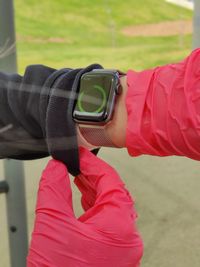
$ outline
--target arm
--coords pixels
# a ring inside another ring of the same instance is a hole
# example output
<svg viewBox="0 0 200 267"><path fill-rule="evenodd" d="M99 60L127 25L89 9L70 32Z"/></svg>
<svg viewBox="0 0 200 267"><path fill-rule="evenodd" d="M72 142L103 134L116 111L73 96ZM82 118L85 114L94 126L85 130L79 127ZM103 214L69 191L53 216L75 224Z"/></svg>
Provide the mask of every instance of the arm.
<svg viewBox="0 0 200 267"><path fill-rule="evenodd" d="M24 78L16 74L10 75L0 73L0 99L1 103L0 120L0 158L29 159L39 158L50 155L54 158L61 161L68 166L69 171L74 175L79 174L78 142L77 138L76 125L72 118L74 101L81 76L86 72L93 71L91 70L103 67L98 64L93 64L85 68L75 69L67 68L56 70L40 65L29 66L26 70Z"/></svg>
<svg viewBox="0 0 200 267"><path fill-rule="evenodd" d="M16 74L8 75L4 73L0 73L0 158L30 159L43 157L48 155L46 144L44 139L42 117L44 117L46 113L48 94L48 87L45 92L41 90L46 82L56 70L41 65L27 66L27 68L23 77Z"/></svg>
<svg viewBox="0 0 200 267"><path fill-rule="evenodd" d="M108 130L115 143L117 142L128 149L130 156L138 156L142 154L147 154L151 155L164 156L174 155L185 156L193 159L200 160L200 113L200 48L191 53L191 55L183 61L177 64L172 64L141 72L128 71L127 76L122 82L123 83L124 93L119 101L117 105L117 110L121 110L121 112L116 112L113 123L110 125Z"/></svg>

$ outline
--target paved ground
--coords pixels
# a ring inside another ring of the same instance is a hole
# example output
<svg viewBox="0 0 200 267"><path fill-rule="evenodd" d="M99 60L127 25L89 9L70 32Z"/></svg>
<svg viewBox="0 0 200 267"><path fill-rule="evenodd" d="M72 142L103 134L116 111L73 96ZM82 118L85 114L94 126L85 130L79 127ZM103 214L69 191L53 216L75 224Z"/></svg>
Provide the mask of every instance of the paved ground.
<svg viewBox="0 0 200 267"><path fill-rule="evenodd" d="M138 226L143 237L145 245L145 252L142 267L199 267L200 259L200 163L186 158L171 157L161 158L149 156L144 156L137 158L130 158L125 150L103 149L100 155L118 170L126 183L128 188L136 199L136 204L139 216L138 222ZM44 160L25 163L26 181L28 212L29 234L33 226L35 198L37 190L37 186L40 174L48 159ZM8 256L7 250L8 250L6 231L5 208L4 197L0 195L0 206L1 210L0 225L0 267L9 267ZM74 205L77 215L80 215L82 211L79 202L80 195L75 189L74 198ZM3 171L0 167L0 177L3 177Z"/></svg>
<svg viewBox="0 0 200 267"><path fill-rule="evenodd" d="M180 35L191 34L193 30L193 28L192 21L177 20L179 21L160 22L162 23L150 24L142 25L125 27L122 31L124 35L131 36L157 36L163 36Z"/></svg>

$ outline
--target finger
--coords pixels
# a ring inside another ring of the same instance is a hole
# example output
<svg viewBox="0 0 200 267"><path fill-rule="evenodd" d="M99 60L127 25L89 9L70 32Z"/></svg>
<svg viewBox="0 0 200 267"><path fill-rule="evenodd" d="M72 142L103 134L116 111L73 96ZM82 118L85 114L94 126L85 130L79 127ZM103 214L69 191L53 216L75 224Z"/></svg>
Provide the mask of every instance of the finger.
<svg viewBox="0 0 200 267"><path fill-rule="evenodd" d="M107 174L111 173L115 175L113 180L112 176L109 178L112 179L114 184L119 184L117 183L123 184L123 183L116 171L108 164L93 154L88 150L82 147L81 147L79 152L80 154L80 164L81 174L77 178L91 190L95 192L97 192L98 181L99 181L101 177L105 175L107 172Z"/></svg>
<svg viewBox="0 0 200 267"><path fill-rule="evenodd" d="M80 153L80 158L81 174L80 178L83 184L89 183L91 188L96 191L96 198L93 206L84 214L79 218L80 221L94 226L100 231L113 237L118 238L126 236L129 241L134 239L136 232L136 228L134 224L137 216L136 212L134 208L134 204L133 200L116 171L110 166L102 160L93 155L92 153L85 149L81 148Z"/></svg>
<svg viewBox="0 0 200 267"><path fill-rule="evenodd" d="M40 182L37 201L36 212L45 212L54 215L54 214L59 215L65 215L69 217L75 217L72 204L72 194L69 176L66 166L63 163L53 159L51 159L48 163L42 174Z"/></svg>
<svg viewBox="0 0 200 267"><path fill-rule="evenodd" d="M88 150L84 148L80 148L80 163L81 173L77 178L80 184L84 186L88 191L89 189L89 193L92 193L98 197L102 192L105 193L105 191L111 191L115 188L117 189L121 188L123 192L126 191L126 195L128 193L128 199L132 200L129 193L127 191L124 187L124 184L117 172L108 164L99 158L97 157Z"/></svg>
<svg viewBox="0 0 200 267"><path fill-rule="evenodd" d="M81 203L84 210L85 211L86 211L91 208L94 204L96 199L96 191L91 188L89 184L90 183L84 183L83 181L84 177L83 179L82 175L77 176L79 177L75 177L74 182L78 188L82 195L81 199Z"/></svg>

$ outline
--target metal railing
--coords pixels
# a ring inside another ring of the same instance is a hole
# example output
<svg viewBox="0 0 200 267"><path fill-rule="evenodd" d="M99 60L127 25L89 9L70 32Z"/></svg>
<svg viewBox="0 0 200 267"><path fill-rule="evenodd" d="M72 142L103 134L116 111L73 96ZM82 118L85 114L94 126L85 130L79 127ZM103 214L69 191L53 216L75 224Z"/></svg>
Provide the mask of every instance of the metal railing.
<svg viewBox="0 0 200 267"><path fill-rule="evenodd" d="M0 193L4 193L6 198L7 221L8 229L9 242L10 254L10 262L12 267L26 267L26 259L28 248L27 222L26 209L25 187L24 182L24 170L22 161L12 160L6 159L3 164L5 176L4 181L0 182ZM17 72L16 47L15 34L14 17L13 0L0 0L0 70L9 73L13 73Z"/></svg>

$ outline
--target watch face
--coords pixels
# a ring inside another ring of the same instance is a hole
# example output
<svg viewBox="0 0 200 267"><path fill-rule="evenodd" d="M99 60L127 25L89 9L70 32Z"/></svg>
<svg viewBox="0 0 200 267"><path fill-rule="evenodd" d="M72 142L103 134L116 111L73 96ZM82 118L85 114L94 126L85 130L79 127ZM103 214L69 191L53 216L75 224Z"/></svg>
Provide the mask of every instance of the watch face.
<svg viewBox="0 0 200 267"><path fill-rule="evenodd" d="M78 97L74 111L74 118L78 120L85 121L96 121L98 122L106 120L109 112L111 103L110 102L110 95L112 94L114 87L114 78L112 74L108 73L109 74L103 73L90 73L83 75L80 84L80 89Z"/></svg>

